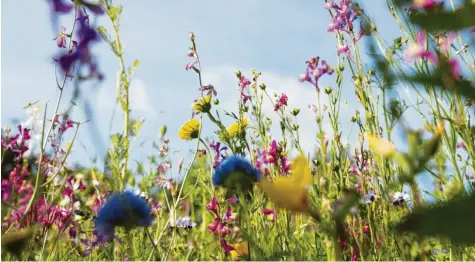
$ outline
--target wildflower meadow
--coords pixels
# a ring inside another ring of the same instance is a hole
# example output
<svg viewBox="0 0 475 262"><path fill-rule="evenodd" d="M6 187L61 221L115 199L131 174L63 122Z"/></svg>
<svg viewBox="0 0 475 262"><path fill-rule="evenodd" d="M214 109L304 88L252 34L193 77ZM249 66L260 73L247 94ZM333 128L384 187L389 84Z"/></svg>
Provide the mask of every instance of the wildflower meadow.
<svg viewBox="0 0 475 262"><path fill-rule="evenodd" d="M2 0L2 40L1 223L1 260L56 261L185 261L189 260L356 261L475 260L475 0L331 0L281 1L213 1L162 3L162 10L153 6L162 1L50 0L28 2ZM223 77L216 77L214 65L228 63ZM157 88L154 95L147 94L144 82ZM54 94L54 100L42 98L45 93ZM272 73L258 66L276 68ZM245 65L247 59L258 65Z"/></svg>

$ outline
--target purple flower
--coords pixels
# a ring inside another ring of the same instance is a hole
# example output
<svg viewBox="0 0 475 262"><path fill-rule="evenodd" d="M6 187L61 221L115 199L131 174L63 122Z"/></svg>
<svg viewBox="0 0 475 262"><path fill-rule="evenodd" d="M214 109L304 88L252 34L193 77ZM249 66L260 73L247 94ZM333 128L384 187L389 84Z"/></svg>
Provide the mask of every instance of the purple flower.
<svg viewBox="0 0 475 262"><path fill-rule="evenodd" d="M213 85L210 84L210 85L200 87L200 91L208 91L206 95L210 95L212 94L213 96L217 96L217 93Z"/></svg>
<svg viewBox="0 0 475 262"><path fill-rule="evenodd" d="M187 71L194 68L194 65L198 63L198 60L194 60L190 62L185 65L185 70Z"/></svg>
<svg viewBox="0 0 475 262"><path fill-rule="evenodd" d="M69 13L73 8L74 7L73 4L69 3L63 3L63 0L51 0L52 7L54 12L61 13Z"/></svg>
<svg viewBox="0 0 475 262"><path fill-rule="evenodd" d="M410 200L410 196L405 192L396 192L393 196L392 204L396 206L401 205L401 204Z"/></svg>
<svg viewBox="0 0 475 262"><path fill-rule="evenodd" d="M227 254L232 251L234 250L234 248L231 244L230 246L225 239L222 239L221 241L221 245L225 252Z"/></svg>
<svg viewBox="0 0 475 262"><path fill-rule="evenodd" d="M321 66L318 65L320 60L318 56L313 58L306 62L307 66L306 73L300 75L299 80L301 82L308 82L312 84L318 90L319 90L318 83L319 78L325 74L332 75L334 71L333 68L328 65L325 60L322 60ZM312 74L313 78L311 76Z"/></svg>
<svg viewBox="0 0 475 262"><path fill-rule="evenodd" d="M217 212L218 205L216 197L213 197L212 201L211 202L211 203L206 206L206 210L208 210L212 212L217 216L217 214L218 210Z"/></svg>
<svg viewBox="0 0 475 262"><path fill-rule="evenodd" d="M338 6L333 0L331 0L326 3L324 7L328 10L332 10L335 12L331 22L327 30L328 32L341 31L349 33L353 30L353 23L363 12L363 10L352 4L352 0L341 0Z"/></svg>
<svg viewBox="0 0 475 262"><path fill-rule="evenodd" d="M214 163L213 166L215 169L219 168L221 161L225 159L226 158L222 153L222 151L224 151L228 149L226 146L222 146L221 148L221 143L219 142L215 142L213 141L210 145L211 148L214 149L215 153Z"/></svg>
<svg viewBox="0 0 475 262"><path fill-rule="evenodd" d="M242 89L246 87L252 83L244 76L241 76L239 79L239 85Z"/></svg>
<svg viewBox="0 0 475 262"><path fill-rule="evenodd" d="M162 174L166 173L171 166L169 162L164 162L160 164L157 169L158 170L160 174Z"/></svg>
<svg viewBox="0 0 475 262"><path fill-rule="evenodd" d="M462 140L460 143L459 141L456 145L456 148L460 148L467 149L466 145Z"/></svg>
<svg viewBox="0 0 475 262"><path fill-rule="evenodd" d="M351 60L351 53L347 42L345 40L345 44L343 46L339 46L336 51L338 55L339 54L343 54L347 56L349 60L350 58Z"/></svg>

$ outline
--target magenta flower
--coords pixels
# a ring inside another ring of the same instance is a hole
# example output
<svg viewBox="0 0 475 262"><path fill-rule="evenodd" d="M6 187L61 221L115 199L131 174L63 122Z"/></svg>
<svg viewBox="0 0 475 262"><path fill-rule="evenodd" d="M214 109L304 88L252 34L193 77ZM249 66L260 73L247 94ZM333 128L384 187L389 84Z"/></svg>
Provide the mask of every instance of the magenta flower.
<svg viewBox="0 0 475 262"><path fill-rule="evenodd" d="M416 37L416 43L412 44L406 51L404 55L404 57L407 62L411 62L415 61L419 59L425 59L433 63L433 64L437 64L437 58L433 52L429 51L427 45L425 31L421 30L417 32Z"/></svg>
<svg viewBox="0 0 475 262"><path fill-rule="evenodd" d="M461 77L460 68L458 61L454 58L450 59L448 61L450 68L450 72L453 78L457 80L460 80Z"/></svg>
<svg viewBox="0 0 475 262"><path fill-rule="evenodd" d="M228 203L233 205L237 203L239 200L238 198L235 194L233 195L229 198L227 199Z"/></svg>
<svg viewBox="0 0 475 262"><path fill-rule="evenodd" d="M160 174L162 174L166 173L171 166L169 162L164 162L160 164L157 168L157 170L158 170Z"/></svg>
<svg viewBox="0 0 475 262"><path fill-rule="evenodd" d="M245 76L241 76L239 79L239 86L242 88L244 88L251 84L251 83Z"/></svg>
<svg viewBox="0 0 475 262"><path fill-rule="evenodd" d="M213 224L209 225L208 224L208 229L211 231L215 232L217 230L220 223L220 219L219 218L215 218Z"/></svg>
<svg viewBox="0 0 475 262"><path fill-rule="evenodd" d="M270 216L271 221L274 222L275 222L275 211L271 209L265 208L263 208L262 211L265 215Z"/></svg>
<svg viewBox="0 0 475 262"><path fill-rule="evenodd" d="M232 211L230 206L228 206L225 213L223 217L223 220L234 221L236 220L236 218L232 216Z"/></svg>
<svg viewBox="0 0 475 262"><path fill-rule="evenodd" d="M339 54L344 54L349 59L351 59L351 52L347 42L345 40L345 44L343 46L339 46L336 51L338 55Z"/></svg>
<svg viewBox="0 0 475 262"><path fill-rule="evenodd" d="M333 10L335 13L329 26L328 27L327 32L341 31L349 33L353 30L353 23L363 12L363 10L353 5L351 0L341 0L338 6L333 0L329 0L325 5L325 9L329 10Z"/></svg>
<svg viewBox="0 0 475 262"><path fill-rule="evenodd" d="M66 48L66 40L67 36L66 31L66 26L63 25L61 28L62 28L61 32L52 40L57 40L57 46L60 48Z"/></svg>
<svg viewBox="0 0 475 262"><path fill-rule="evenodd" d="M226 240L223 238L221 241L221 245L225 252L227 254L235 249L234 248L233 246L228 244Z"/></svg>
<svg viewBox="0 0 475 262"><path fill-rule="evenodd" d="M213 197L212 201L211 202L211 203L206 206L206 210L208 210L212 212L217 216L219 215L217 215L218 209L217 211L218 205L216 197Z"/></svg>
<svg viewBox="0 0 475 262"><path fill-rule="evenodd" d="M313 58L306 62L307 66L306 73L300 75L299 80L301 82L308 82L312 84L318 91L319 89L318 82L319 78L325 74L332 75L334 71L333 68L328 65L325 60L322 60L321 66L319 66L319 63L320 59L318 56Z"/></svg>
<svg viewBox="0 0 475 262"><path fill-rule="evenodd" d="M221 142L215 142L213 141L210 145L211 148L215 151L215 155L213 167L216 169L219 168L221 161L222 161L226 158L224 154L222 152L227 150L228 148L225 146L221 146Z"/></svg>
<svg viewBox="0 0 475 262"><path fill-rule="evenodd" d="M274 107L274 111L278 111L281 108L285 106L287 106L288 98L286 94L284 93L282 93Z"/></svg>
<svg viewBox="0 0 475 262"><path fill-rule="evenodd" d="M456 144L456 148L460 148L467 149L466 144L462 141L463 142L459 142ZM2 184L3 186L3 183Z"/></svg>
<svg viewBox="0 0 475 262"><path fill-rule="evenodd" d="M412 3L412 8L419 10L430 11L441 8L443 6L443 2L442 1L440 2L433 0L413 0Z"/></svg>

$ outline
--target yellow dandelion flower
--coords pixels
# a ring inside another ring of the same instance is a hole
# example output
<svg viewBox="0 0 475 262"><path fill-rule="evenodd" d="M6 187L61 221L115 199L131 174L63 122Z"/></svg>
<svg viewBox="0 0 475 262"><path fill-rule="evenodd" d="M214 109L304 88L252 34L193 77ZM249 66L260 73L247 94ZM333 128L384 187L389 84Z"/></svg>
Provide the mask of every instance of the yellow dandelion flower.
<svg viewBox="0 0 475 262"><path fill-rule="evenodd" d="M238 121L230 125L227 129L228 134L232 137L233 137L243 132L246 128L248 124L248 120L247 117L243 117L241 121Z"/></svg>
<svg viewBox="0 0 475 262"><path fill-rule="evenodd" d="M237 243L233 245L234 248L235 249L230 252L232 260L235 261L236 261L240 260L242 256L245 256L249 254L249 250L248 243L244 241L245 242Z"/></svg>
<svg viewBox="0 0 475 262"><path fill-rule="evenodd" d="M383 156L384 157L390 157L396 153L396 149L392 143L391 142L372 135L368 135L368 139L370 147L377 153Z"/></svg>
<svg viewBox="0 0 475 262"><path fill-rule="evenodd" d="M301 212L305 213L308 212L308 200L309 196L308 187L313 183L313 179L307 158L302 155L293 160L292 165L292 175L287 177L277 176L272 184L266 178L259 180L259 186L266 194L271 201L275 203L278 208L283 208L295 212Z"/></svg>
<svg viewBox="0 0 475 262"><path fill-rule="evenodd" d="M196 102L193 103L192 108L193 112L198 113L206 113L210 111L211 109L211 102L212 96L210 95L198 99Z"/></svg>
<svg viewBox="0 0 475 262"><path fill-rule="evenodd" d="M200 122L199 120L194 118L184 123L182 127L180 128L179 133L179 138L186 141L190 140L195 139L198 137L200 126Z"/></svg>

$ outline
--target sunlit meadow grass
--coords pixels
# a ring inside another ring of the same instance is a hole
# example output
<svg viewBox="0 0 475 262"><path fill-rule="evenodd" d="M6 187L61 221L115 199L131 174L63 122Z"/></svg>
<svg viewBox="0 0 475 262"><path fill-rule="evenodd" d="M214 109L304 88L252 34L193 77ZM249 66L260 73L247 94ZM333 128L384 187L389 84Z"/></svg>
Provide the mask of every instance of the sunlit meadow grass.
<svg viewBox="0 0 475 262"><path fill-rule="evenodd" d="M122 7L105 0L96 2L50 0L53 15L65 14L71 18L55 39L59 50L55 57L58 100L54 105L39 102L27 106L29 117L21 126L2 128L2 260L341 260L475 260L475 201L472 195L475 184L475 128L473 124L475 93L475 61L472 47L475 43L475 2L467 0L461 3L426 0L403 1L387 0L388 7L400 28L400 37L389 44L383 41L375 24L362 8L372 8L369 2L345 0L322 1L322 7L328 10L328 35L337 38L336 55L339 63L332 65L325 62L331 54L310 54L300 76L301 88L315 90L315 103L310 105L318 131L313 138L301 138L299 112L308 108L290 108L287 101L298 97L270 93L258 70L249 73L236 72L236 88L241 92L233 111L224 111L212 83L203 83L202 76L207 67L200 61L199 36L189 35L189 50L182 50L190 62L185 65L183 77L197 77L196 98L180 130L168 130L164 124L147 161L133 170L128 165L133 144L144 121L132 120L129 95L132 77L139 64L138 59L131 65L125 65L119 23ZM68 112L74 104L65 107L61 97L71 78L77 85L86 80L101 81L100 63L89 48L99 41L107 41L118 60L117 100L122 110L123 131L110 135L110 144L103 170L95 167L78 169L66 164L77 135L88 122L70 119ZM361 109L349 119L343 119L339 113L346 102L342 100L343 91L354 95ZM174 158L170 150L178 139L187 141L194 149L192 154ZM418 113L425 126L422 130L411 129L407 109ZM431 192L423 192L417 177L422 174L430 176L435 186ZM89 20L96 16L107 16L110 23L96 28L90 27ZM279 119L278 129L272 129L272 118L264 113L268 104ZM396 132L404 132L407 147L392 143ZM350 122L356 132L350 142L342 124ZM303 141L312 141L319 145L311 152L304 151ZM331 86L318 85L321 77L335 80ZM417 95L410 102L403 97L408 89ZM36 153L29 150L37 142L40 150ZM53 115L46 115L46 107L54 107ZM204 125L209 125L213 133L204 133Z"/></svg>

